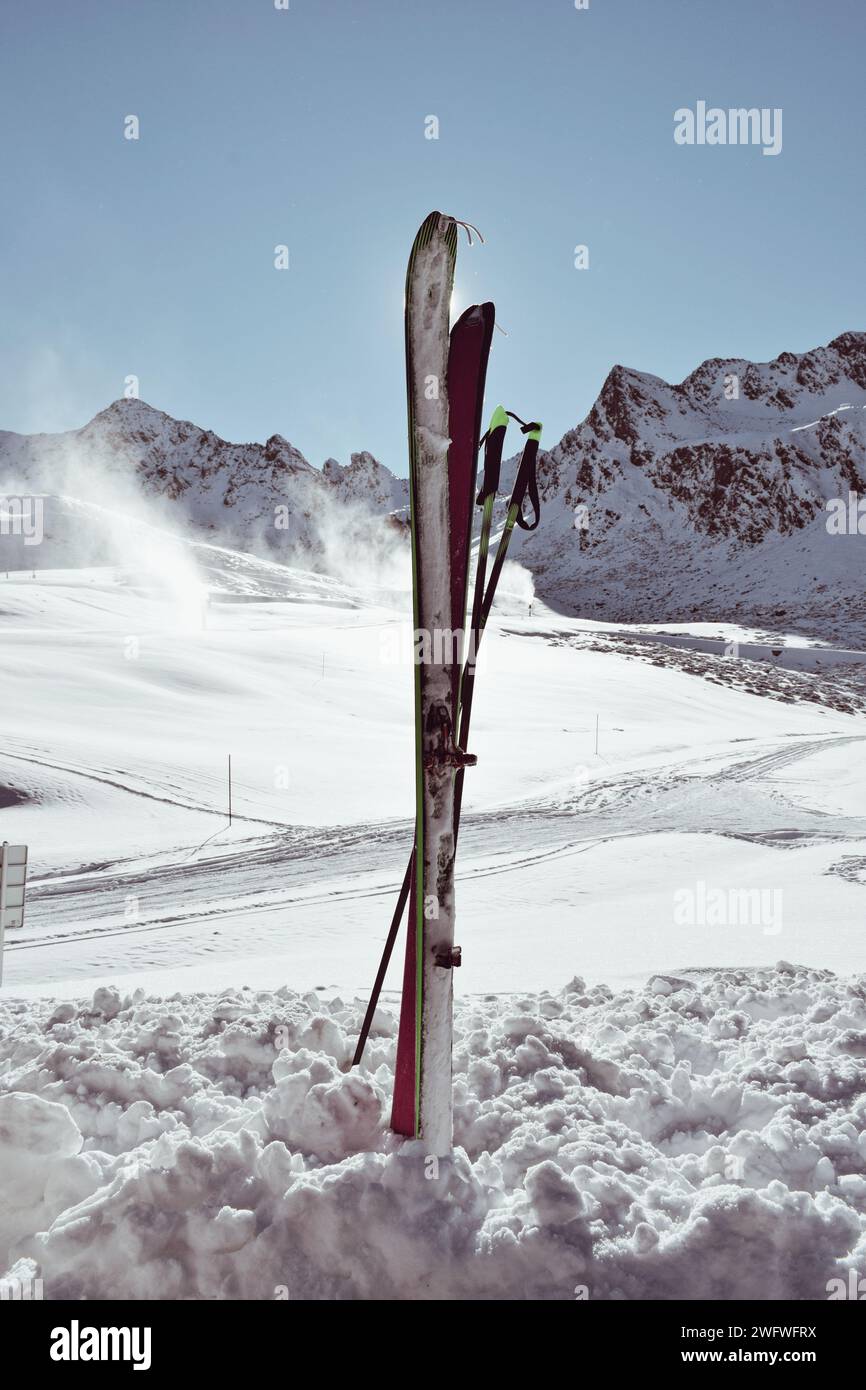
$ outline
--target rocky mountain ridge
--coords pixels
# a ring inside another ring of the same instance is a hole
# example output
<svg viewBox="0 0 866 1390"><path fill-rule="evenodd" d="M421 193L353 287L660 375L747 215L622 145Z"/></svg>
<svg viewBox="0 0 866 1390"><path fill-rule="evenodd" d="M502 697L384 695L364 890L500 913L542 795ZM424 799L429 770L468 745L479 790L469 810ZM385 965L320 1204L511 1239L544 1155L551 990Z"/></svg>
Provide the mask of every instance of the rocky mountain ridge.
<svg viewBox="0 0 866 1390"><path fill-rule="evenodd" d="M533 572L539 593L552 605L583 616L628 621L674 621L703 616L798 624L812 632L866 631L862 601L865 537L828 535L825 513L829 499L866 495L866 332L845 332L823 347L760 364L740 359L709 359L678 384L615 365L586 419L539 457L539 486L544 506L543 524L536 533L514 533L513 554ZM233 444L188 421L176 420L139 400L119 400L76 432L27 436L0 431L0 493L28 488L123 503L124 493L148 499L163 518L196 536L312 568L331 569L344 532L376 553L405 528L409 485L364 450L344 465L331 458L318 470L286 438L273 434L265 443ZM514 474L514 459L503 468L503 488Z"/></svg>

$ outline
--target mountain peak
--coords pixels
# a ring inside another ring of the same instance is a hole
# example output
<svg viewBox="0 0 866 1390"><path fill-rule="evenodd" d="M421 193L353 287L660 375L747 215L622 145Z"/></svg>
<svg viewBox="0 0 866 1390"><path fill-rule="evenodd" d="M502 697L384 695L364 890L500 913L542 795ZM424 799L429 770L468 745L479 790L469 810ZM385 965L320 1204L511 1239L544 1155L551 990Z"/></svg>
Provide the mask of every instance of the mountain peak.
<svg viewBox="0 0 866 1390"><path fill-rule="evenodd" d="M850 330L839 335L828 344L828 351L833 350L843 361L846 375L857 384L866 388L866 332Z"/></svg>
<svg viewBox="0 0 866 1390"><path fill-rule="evenodd" d="M786 350L769 363L718 357L701 362L679 385L617 365L609 373L588 417L539 460L539 478L544 507L544 527L512 540L512 554L535 571L540 593L557 598L568 611L612 621L633 621L652 610L655 621L683 621L693 616L741 613L749 622L774 623L782 616L805 632L866 634L861 605L863 558L861 537L845 542L827 535L827 500L866 494L866 332L844 332L826 345L798 354Z"/></svg>
<svg viewBox="0 0 866 1390"><path fill-rule="evenodd" d="M712 608L723 583L750 621L774 622L797 591L798 622L828 632L854 620L841 613L849 596L856 609L862 598L862 539L827 545L826 500L866 492L866 332L847 330L824 345L799 354L786 350L769 362L712 356L677 384L619 364L612 367L587 418L539 456L538 477L545 515L541 529L512 539L513 555L536 572L540 592L568 610L611 620L631 620L651 606L657 621L679 621ZM0 472L49 492L67 484L70 460L85 482L109 470L176 509L182 524L239 549L267 549L274 557L310 567L329 564L333 556L333 522L341 516L376 548L376 526L405 513L409 487L366 451L353 452L345 465L329 458L319 471L282 434L274 433L263 443L233 444L136 399L115 400L81 430L64 435L0 436Z"/></svg>
<svg viewBox="0 0 866 1390"><path fill-rule="evenodd" d="M84 428L87 428L98 421L112 422L117 420L142 419L153 419L166 420L170 418L163 412L138 397L122 397L116 399L92 418Z"/></svg>

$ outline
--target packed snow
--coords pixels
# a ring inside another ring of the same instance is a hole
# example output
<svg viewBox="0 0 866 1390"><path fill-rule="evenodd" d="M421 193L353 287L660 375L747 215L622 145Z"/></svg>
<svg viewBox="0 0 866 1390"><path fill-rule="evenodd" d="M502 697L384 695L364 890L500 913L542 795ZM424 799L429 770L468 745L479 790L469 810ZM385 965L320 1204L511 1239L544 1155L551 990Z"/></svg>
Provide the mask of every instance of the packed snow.
<svg viewBox="0 0 866 1390"><path fill-rule="evenodd" d="M0 1237L8 1277L42 1277L46 1298L543 1299L822 1299L834 1280L866 1267L866 974L847 979L781 962L774 970L726 970L652 979L641 989L616 992L575 979L559 991L464 999L457 1007L455 1049L455 1153L437 1164L418 1142L398 1141L386 1129L396 1034L394 1011L380 1008L362 1067L348 1069L364 1001L322 1000L287 988L155 997L103 988L89 1002L15 1001L1 1006Z"/></svg>

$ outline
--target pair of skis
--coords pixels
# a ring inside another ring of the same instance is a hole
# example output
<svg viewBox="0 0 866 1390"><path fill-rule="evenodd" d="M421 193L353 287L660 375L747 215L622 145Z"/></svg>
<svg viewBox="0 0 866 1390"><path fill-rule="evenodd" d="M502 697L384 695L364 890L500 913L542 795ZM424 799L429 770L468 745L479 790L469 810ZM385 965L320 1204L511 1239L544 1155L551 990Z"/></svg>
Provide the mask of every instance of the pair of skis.
<svg viewBox="0 0 866 1390"><path fill-rule="evenodd" d="M470 630L465 643L469 559L484 392L495 314L493 303L470 306L449 333L449 311L456 257L458 221L434 211L416 235L407 271L405 316L414 624L416 819L415 839L352 1064L360 1061L407 901L409 916L392 1115L394 1132L423 1139L430 1153L445 1155L451 1150L453 969L460 964L460 948L454 945L454 864L465 769L476 761L467 751L477 653L515 523L531 530L539 523L535 469L541 426L520 421L527 438L489 583L486 576L494 504L509 413L497 406L485 437L484 477L477 501L483 508ZM531 525L523 516L523 502L528 493L535 515Z"/></svg>

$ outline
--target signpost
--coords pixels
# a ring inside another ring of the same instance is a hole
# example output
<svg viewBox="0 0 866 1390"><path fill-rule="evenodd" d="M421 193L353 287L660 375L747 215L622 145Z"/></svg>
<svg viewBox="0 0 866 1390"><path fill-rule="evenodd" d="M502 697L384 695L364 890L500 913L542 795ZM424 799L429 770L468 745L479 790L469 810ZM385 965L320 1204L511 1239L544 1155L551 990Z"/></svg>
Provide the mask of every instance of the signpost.
<svg viewBox="0 0 866 1390"><path fill-rule="evenodd" d="M4 939L6 927L19 927L23 925L27 864L27 845L10 845L4 841L0 850L0 985L2 981Z"/></svg>

